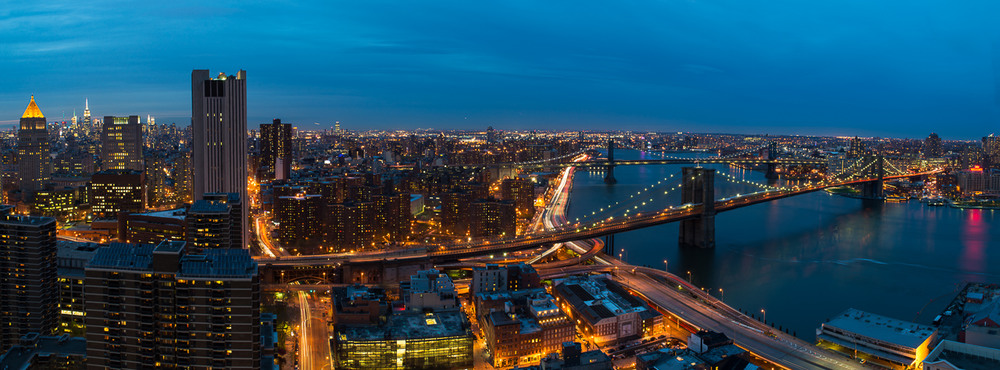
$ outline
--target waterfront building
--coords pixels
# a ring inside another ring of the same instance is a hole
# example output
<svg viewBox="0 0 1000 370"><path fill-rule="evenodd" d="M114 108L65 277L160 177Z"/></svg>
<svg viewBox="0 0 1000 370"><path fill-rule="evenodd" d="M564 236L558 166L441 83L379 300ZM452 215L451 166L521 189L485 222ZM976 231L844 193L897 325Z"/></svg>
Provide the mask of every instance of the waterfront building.
<svg viewBox="0 0 1000 370"><path fill-rule="evenodd" d="M887 363L906 367L919 366L937 340L937 329L932 327L886 317L851 308L823 323L817 332L818 345L841 352L853 357L860 357L871 361Z"/></svg>
<svg viewBox="0 0 1000 370"><path fill-rule="evenodd" d="M133 115L126 117L105 116L102 123L101 152L102 170L134 170L140 172L144 170L143 149L143 137L142 126L139 122L139 116Z"/></svg>
<svg viewBox="0 0 1000 370"><path fill-rule="evenodd" d="M209 193L204 195L190 207L185 218L187 229L186 239L190 243L190 247L194 249L209 249L242 248L243 227L245 223L240 220L243 208L239 193Z"/></svg>
<svg viewBox="0 0 1000 370"><path fill-rule="evenodd" d="M95 218L117 218L120 212L142 212L145 207L145 179L142 171L128 170L109 170L96 173L91 177L88 193L90 199L91 211Z"/></svg>
<svg viewBox="0 0 1000 370"><path fill-rule="evenodd" d="M23 199L32 199L35 192L41 190L50 179L51 175L51 159L49 155L50 145L45 118L32 97L21 118L18 133L17 149L19 170L18 171L20 187Z"/></svg>
<svg viewBox="0 0 1000 370"><path fill-rule="evenodd" d="M991 135L981 138L982 143L983 159L982 157L983 167L987 169L1000 169L1000 136Z"/></svg>
<svg viewBox="0 0 1000 370"><path fill-rule="evenodd" d="M164 240L181 241L186 240L187 230L187 211L182 208L178 209L143 213L124 213L120 215L118 224L119 228L118 235L118 241L128 243L154 244Z"/></svg>
<svg viewBox="0 0 1000 370"><path fill-rule="evenodd" d="M1000 369L1000 349L986 347L978 345L958 342L950 340L943 340L927 355L922 364L922 370L967 370L990 369Z"/></svg>
<svg viewBox="0 0 1000 370"><path fill-rule="evenodd" d="M0 352L6 351L18 342L20 338L31 333L49 335L55 330L58 317L58 309L56 223L55 219L48 217L10 215L11 206L3 206L3 213L0 217Z"/></svg>
<svg viewBox="0 0 1000 370"><path fill-rule="evenodd" d="M664 326L664 317L650 307L642 300L628 293L621 285L602 276L593 277L560 279L555 281L552 291L557 303L575 320L579 321L578 328L582 335L589 337L600 346L609 345L640 338L660 335Z"/></svg>
<svg viewBox="0 0 1000 370"><path fill-rule="evenodd" d="M203 199L203 195L209 193L237 193L242 200L247 199L247 169L246 71L241 70L235 75L228 76L221 72L217 78L211 78L208 70L193 70L192 75L192 117L193 143L193 193L196 200ZM244 201L241 205L241 212L238 220L242 221L239 247L246 247L248 236L248 202Z"/></svg>
<svg viewBox="0 0 1000 370"><path fill-rule="evenodd" d="M99 249L86 269L85 291L87 354L87 364L89 369L120 368L150 368L164 364L192 368L260 369L262 364L261 343L260 289L257 264L245 249L208 249L200 253L189 251L184 241L163 241L157 245L113 243Z"/></svg>
<svg viewBox="0 0 1000 370"><path fill-rule="evenodd" d="M280 119L274 119L272 124L260 124L260 167L258 173L258 178L262 180L281 180L288 179L290 175L290 171L293 158L292 153L292 124L282 123Z"/></svg>

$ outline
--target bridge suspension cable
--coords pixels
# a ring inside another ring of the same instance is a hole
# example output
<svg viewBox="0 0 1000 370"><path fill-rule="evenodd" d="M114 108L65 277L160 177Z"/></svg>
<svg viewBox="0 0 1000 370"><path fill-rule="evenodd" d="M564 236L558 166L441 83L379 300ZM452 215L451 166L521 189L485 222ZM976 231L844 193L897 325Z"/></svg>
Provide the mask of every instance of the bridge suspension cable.
<svg viewBox="0 0 1000 370"><path fill-rule="evenodd" d="M641 197L644 192L648 192L672 178L676 177L676 174L672 174L660 180L656 183L643 189L635 194L631 195L625 206L632 205L631 200L637 198L637 196ZM622 204L622 201L617 201L600 208L596 211L592 211L592 213L575 219L574 222L578 223L588 218L602 214L606 210L610 212L613 208ZM677 188L679 184L674 186L669 190L665 191L664 195Z"/></svg>

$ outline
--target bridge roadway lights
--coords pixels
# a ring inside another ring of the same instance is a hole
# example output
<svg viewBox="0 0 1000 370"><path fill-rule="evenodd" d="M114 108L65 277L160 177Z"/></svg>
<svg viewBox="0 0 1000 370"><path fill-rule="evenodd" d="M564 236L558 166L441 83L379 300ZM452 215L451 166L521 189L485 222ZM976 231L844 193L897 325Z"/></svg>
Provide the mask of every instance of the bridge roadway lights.
<svg viewBox="0 0 1000 370"><path fill-rule="evenodd" d="M682 187L681 202L685 204L689 203L702 205L702 213L698 218L680 221L679 246L684 247L715 248L715 211L714 181L715 169L688 167L683 167L682 172Z"/></svg>
<svg viewBox="0 0 1000 370"><path fill-rule="evenodd" d="M862 197L868 199L874 199L879 200L884 199L884 186L883 188L885 174L884 169L884 157L881 155L877 155L872 158L872 163L868 165L874 165L874 172L878 179L879 180L868 182L862 184Z"/></svg>

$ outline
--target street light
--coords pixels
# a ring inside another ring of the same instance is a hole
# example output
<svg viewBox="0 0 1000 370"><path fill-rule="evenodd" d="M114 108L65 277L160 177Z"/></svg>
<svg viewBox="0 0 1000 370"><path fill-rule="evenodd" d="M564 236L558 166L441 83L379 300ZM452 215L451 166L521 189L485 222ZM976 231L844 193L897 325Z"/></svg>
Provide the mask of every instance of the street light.
<svg viewBox="0 0 1000 370"><path fill-rule="evenodd" d="M692 275L691 271L687 271L687 272L689 279L689 284L693 284L692 281Z"/></svg>
<svg viewBox="0 0 1000 370"><path fill-rule="evenodd" d="M664 271L667 272L668 270L668 260L664 259L665 269Z"/></svg>
<svg viewBox="0 0 1000 370"><path fill-rule="evenodd" d="M761 309L762 317L763 322L766 324L766 311L763 309Z"/></svg>
<svg viewBox="0 0 1000 370"><path fill-rule="evenodd" d="M719 288L720 296L720 301L723 301L724 303L724 290L721 288Z"/></svg>

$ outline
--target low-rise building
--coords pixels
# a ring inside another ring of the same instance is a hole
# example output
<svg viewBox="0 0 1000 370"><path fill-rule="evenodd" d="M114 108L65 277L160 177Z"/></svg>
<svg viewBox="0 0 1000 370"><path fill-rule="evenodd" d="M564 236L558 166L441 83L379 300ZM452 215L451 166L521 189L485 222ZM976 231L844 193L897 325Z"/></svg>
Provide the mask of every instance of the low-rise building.
<svg viewBox="0 0 1000 370"><path fill-rule="evenodd" d="M142 213L124 213L119 216L118 231L119 242L147 244L154 244L164 240L182 241L186 239L186 220L187 212L184 208L171 210Z"/></svg>
<svg viewBox="0 0 1000 370"><path fill-rule="evenodd" d="M56 336L42 336L37 333L29 333L21 338L18 344L9 349L6 353L0 354L0 369L11 370L50 369L86 369L86 342L85 338L72 337L68 335Z"/></svg>
<svg viewBox="0 0 1000 370"><path fill-rule="evenodd" d="M944 340L936 346L927 356L924 360L922 365L924 370L968 370L991 369L1000 369L1000 349L984 347L972 344L956 342L949 340Z"/></svg>
<svg viewBox="0 0 1000 370"><path fill-rule="evenodd" d="M411 276L409 281L400 282L400 287L404 301L407 310L420 312L430 310L440 310L453 309L457 308L459 304L455 287L450 277L435 270L418 271L416 275Z"/></svg>
<svg viewBox="0 0 1000 370"><path fill-rule="evenodd" d="M526 366L538 364L541 359L559 352L564 342L572 342L576 333L574 323L555 303L554 299L541 288L523 290L481 293L475 295L477 317L483 330L489 359L494 367Z"/></svg>
<svg viewBox="0 0 1000 370"><path fill-rule="evenodd" d="M590 277L577 277L555 280L553 293L559 306L578 322L578 327L582 335L590 338L599 345L607 345L640 338L660 335L664 328L664 319L662 315L648 306L645 302L629 293L619 284L603 276L592 276Z"/></svg>
<svg viewBox="0 0 1000 370"><path fill-rule="evenodd" d="M823 323L817 333L818 345L841 352L853 357L859 357L872 362L882 362L902 366L918 366L929 353L937 338L937 329L927 326L874 314L851 308Z"/></svg>

